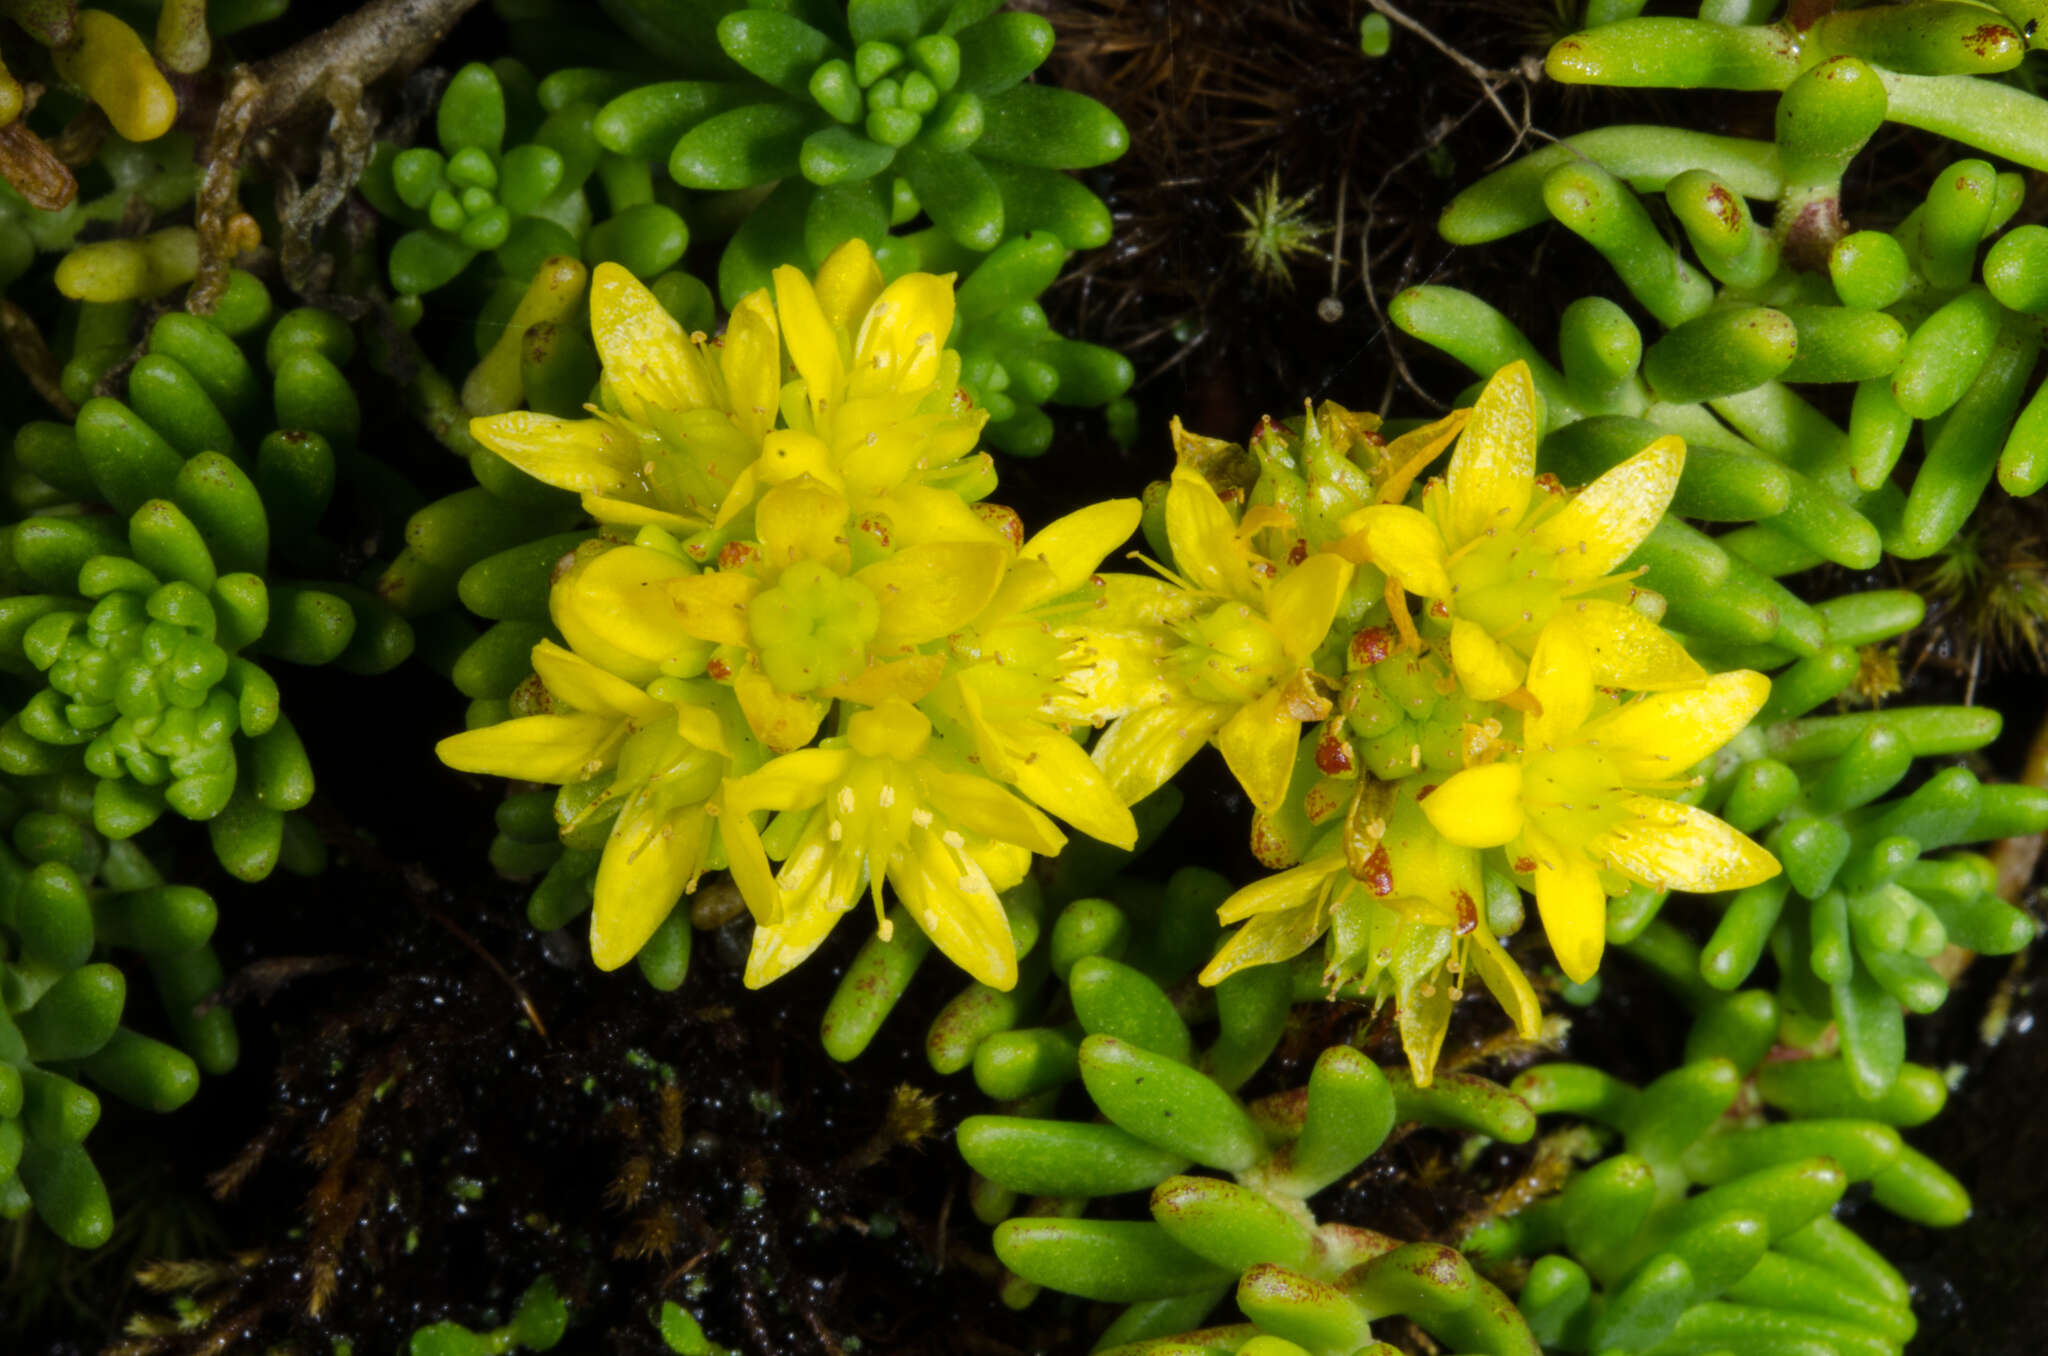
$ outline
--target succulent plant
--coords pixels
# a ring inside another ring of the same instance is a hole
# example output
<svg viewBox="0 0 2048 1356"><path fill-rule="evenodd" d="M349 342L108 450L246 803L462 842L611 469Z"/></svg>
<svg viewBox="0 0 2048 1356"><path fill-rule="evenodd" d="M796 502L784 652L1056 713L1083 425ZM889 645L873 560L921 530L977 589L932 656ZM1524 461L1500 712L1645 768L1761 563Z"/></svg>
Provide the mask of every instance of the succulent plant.
<svg viewBox="0 0 2048 1356"><path fill-rule="evenodd" d="M1716 763L1706 797L1733 821L1765 837L1786 867L1783 876L1734 893L1700 958L1701 976L1717 989L1732 990L1747 982L1767 950L1776 961L1785 1011L1815 1032L1833 1023L1855 1085L1865 1099L1880 1098L1899 1076L1905 1053L1904 1011L1931 1012L1947 997L1948 981L1933 963L1950 945L1997 956L2023 948L2036 932L2031 917L1998 897L1995 872L1983 857L1949 848L2048 829L2048 793L2021 785L1985 785L1965 766L1942 767L1905 794L1883 799L1906 779L1918 759L1969 752L1997 738L1998 714L1978 708L1910 708L1790 719L1760 725L1737 739ZM1620 929L1628 935L1651 915L1647 909Z"/></svg>
<svg viewBox="0 0 2048 1356"><path fill-rule="evenodd" d="M1933 1072L1913 1066L1879 1098L1859 1097L1842 1060L1775 1047L1782 1015L1764 991L1725 992L1698 978L1698 950L1677 931L1658 923L1627 948L1683 996L1696 1014L1682 1065L1640 1089L1584 1064L1544 1064L1519 1075L1513 1088L1540 1116L1571 1115L1600 1128L1619 1150L1571 1173L1561 1190L1468 1231L1460 1245L1484 1271L1515 1270L1522 1278L1519 1305L1546 1350L1637 1353L1729 1349L1748 1351L1898 1353L1916 1332L1909 1288L1897 1271L1831 1213L1851 1184L1868 1181L1879 1203L1929 1226L1955 1225L1969 1209L1962 1187L1902 1141L1896 1127L1918 1124L1939 1109L1946 1091Z"/></svg>
<svg viewBox="0 0 2048 1356"><path fill-rule="evenodd" d="M574 104L550 111L537 127L522 126L531 96L509 95L498 71L483 63L470 63L451 79L436 110L436 145L399 149L384 142L360 183L363 193L381 213L411 228L393 244L388 265L391 284L402 296L414 297L447 285L481 253L497 254L503 272L520 287L547 255L578 254L592 215L582 187L598 167L602 152L590 135L590 107ZM672 227L681 233L670 261L679 256L688 238L677 218ZM515 130L526 134L508 149L505 142Z"/></svg>
<svg viewBox="0 0 2048 1356"><path fill-rule="evenodd" d="M373 595L338 584L312 588L270 576L274 532L277 555L315 569L332 565L335 551L314 535L336 481L336 444L350 457L357 415L354 393L336 364L353 340L330 316L304 311L282 317L268 332L267 355L274 374L269 411L253 366L231 336L210 322L177 312L160 316L126 380L127 401L88 397L74 426L30 422L14 436L12 496L19 519L6 528L5 671L35 684L4 727L0 765L17 777L88 771L94 779L93 821L102 835L130 838L168 811L208 824L218 858L244 880L268 875L284 851L286 814L311 798L313 772L261 657L380 673L410 653L411 630ZM274 418L283 428L255 437Z"/></svg>
<svg viewBox="0 0 2048 1356"><path fill-rule="evenodd" d="M2012 68L2027 48L2021 33L1968 4L1875 5L1754 27L1676 18L1625 18L1559 42L1548 63L1557 78L1592 83L1781 89L1774 142L1651 126L1607 126L1523 158L1465 189L1445 210L1439 228L1451 242L1473 246L1554 219L1598 250L1663 332L1650 340L1614 302L1588 295L1560 316L1557 368L1491 306L1454 288L1420 287L1401 294L1389 309L1398 326L1484 373L1514 358L1534 361L1546 405L1546 465L1570 478L1608 466L1651 429L1686 437L1691 453L1676 505L1686 516L1747 525L1720 538L1725 550L1772 578L1826 563L1868 569L1884 552L1919 559L1945 547L1992 482L2021 497L2048 483L2047 403L2032 396L2039 340L2033 313L2048 306L2039 284L2048 235L2032 225L2006 230L2024 197L2021 177L1978 158L1949 165L1892 230L1851 230L1841 184L1853 160L1889 116L2029 164L2048 164L2048 103L1984 75ZM1846 429L1793 389L1804 385L1855 387ZM1642 194L1657 193L1692 249L1690 258L1669 241ZM1752 199L1774 204L1767 223L1751 209Z"/></svg>
<svg viewBox="0 0 2048 1356"><path fill-rule="evenodd" d="M1121 154L1129 137L1113 114L1086 97L1027 80L1053 46L1053 28L1042 16L1003 10L995 0L947 4L820 3L788 11L721 0L694 0L681 4L612 3L607 9L628 32L663 51L696 47L688 62L706 77L633 86L606 103L592 126L601 144L622 157L663 159L674 181L696 190L738 190L777 185L735 232L720 261L719 292L728 307L765 283L777 265L819 266L834 243L858 237L871 243L891 274L902 267L886 256L889 230L924 215L960 247L981 252L1028 231L1047 230L1071 249L1095 248L1110 237L1109 213L1097 197L1062 171L1099 165Z"/></svg>
<svg viewBox="0 0 2048 1356"><path fill-rule="evenodd" d="M999 1192L976 1196L977 1212L999 1215L1018 1194L1044 1198L996 1227L996 1253L1026 1285L1008 1291L1013 1303L1027 1301L1038 1285L1128 1306L1097 1347L1137 1351L1199 1324L1232 1288L1252 1328L1180 1336L1195 1349L1233 1349L1257 1333L1281 1337L1315 1352L1353 1352L1371 1342L1373 1321L1402 1313L1457 1350L1520 1354L1537 1350L1512 1307L1453 1250L1434 1244L1405 1244L1348 1224L1315 1221L1306 1202L1375 1153L1397 1121L1449 1126L1519 1143L1534 1130L1527 1109L1496 1085L1459 1073L1420 1089L1403 1074L1388 1076L1355 1050L1340 1045L1322 1052L1306 1087L1244 1105L1229 1091L1263 1059L1195 1058L1189 1032L1164 991L1140 972L1099 955L1076 960L1067 980L1083 1035L1072 1057L1104 1124L1028 1115L971 1116L957 1132L962 1154ZM1150 1191L1151 1222L1080 1218L1088 1198ZM1229 1176L1188 1175L1192 1166Z"/></svg>
<svg viewBox="0 0 2048 1356"><path fill-rule="evenodd" d="M12 846L0 845L0 1218L18 1219L32 1208L52 1232L74 1247L93 1248L108 1240L115 1223L110 1197L84 1143L100 1116L100 1102L87 1082L145 1110L166 1113L182 1107L197 1091L201 1073L224 1073L238 1058L236 1034L227 1010L199 1006L222 982L221 964L208 943L217 917L214 900L197 888L169 883L135 842L108 838L93 829L94 778L78 775L7 776L0 780L0 803ZM169 1045L124 1024L141 1010L128 1004L128 978L114 958L118 948L146 959L178 1043Z"/></svg>

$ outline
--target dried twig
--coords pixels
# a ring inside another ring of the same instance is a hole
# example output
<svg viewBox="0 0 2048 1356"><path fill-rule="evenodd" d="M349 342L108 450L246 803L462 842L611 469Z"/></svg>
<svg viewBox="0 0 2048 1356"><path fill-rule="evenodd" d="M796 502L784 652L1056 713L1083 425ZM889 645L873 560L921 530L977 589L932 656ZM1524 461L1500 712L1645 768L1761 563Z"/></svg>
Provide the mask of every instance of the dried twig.
<svg viewBox="0 0 2048 1356"><path fill-rule="evenodd" d="M1528 86L1541 76L1541 68L1526 61L1515 71L1500 71L1484 67L1438 37L1429 29L1385 0L1369 0L1374 8L1390 20L1417 34L1477 81L1485 96L1515 135L1515 141L1493 164L1503 163L1517 153L1531 133L1532 104ZM1499 96L1499 86L1514 83L1523 94L1524 114L1517 120Z"/></svg>
<svg viewBox="0 0 2048 1356"><path fill-rule="evenodd" d="M224 289L233 248L232 222L238 215L236 185L242 162L263 134L325 103L333 110L329 139L344 148L334 159L335 182L330 185L325 155L318 197L304 209L309 215L323 206L329 214L355 180L343 172L362 155L362 139L351 136L363 126L362 89L391 73L417 66L476 0L374 0L345 18L266 61L235 68L201 155L204 168L197 213L202 242L200 271L188 304L194 312L209 312Z"/></svg>
<svg viewBox="0 0 2048 1356"><path fill-rule="evenodd" d="M38 395L66 422L75 418L78 409L61 390L61 369L43 336L28 313L11 300L0 300L0 342Z"/></svg>

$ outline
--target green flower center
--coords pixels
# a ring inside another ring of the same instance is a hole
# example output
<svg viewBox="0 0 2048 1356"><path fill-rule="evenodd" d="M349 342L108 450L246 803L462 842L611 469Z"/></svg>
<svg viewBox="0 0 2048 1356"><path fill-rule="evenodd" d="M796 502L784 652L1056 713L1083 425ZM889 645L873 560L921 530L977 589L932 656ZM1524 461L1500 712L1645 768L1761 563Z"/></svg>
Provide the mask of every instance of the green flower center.
<svg viewBox="0 0 2048 1356"><path fill-rule="evenodd" d="M1168 662L1176 667L1189 692L1202 702L1245 703L1262 695L1284 676L1290 665L1278 634L1257 610L1243 603L1226 602L1184 628L1183 634L1187 644L1174 652Z"/></svg>
<svg viewBox="0 0 2048 1356"><path fill-rule="evenodd" d="M1465 766L1468 742L1491 739L1499 733L1503 711L1494 704L1474 700L1456 686L1443 662L1432 655L1418 656L1405 651L1349 673L1337 702L1363 770L1388 782L1426 771L1437 782Z"/></svg>
<svg viewBox="0 0 2048 1356"><path fill-rule="evenodd" d="M782 692L805 693L844 682L859 672L879 624L879 605L873 593L858 581L840 576L819 562L804 560L784 571L775 586L755 598L747 610L749 635L765 675Z"/></svg>

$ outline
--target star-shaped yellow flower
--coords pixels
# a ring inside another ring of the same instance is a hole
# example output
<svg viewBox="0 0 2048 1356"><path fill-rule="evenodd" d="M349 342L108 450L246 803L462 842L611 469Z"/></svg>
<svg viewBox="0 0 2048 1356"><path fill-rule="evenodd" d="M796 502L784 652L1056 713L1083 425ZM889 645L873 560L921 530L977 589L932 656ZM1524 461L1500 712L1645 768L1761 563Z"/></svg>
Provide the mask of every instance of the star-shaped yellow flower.
<svg viewBox="0 0 2048 1356"><path fill-rule="evenodd" d="M995 596L967 630L951 639L951 651L959 663L934 694L933 711L961 728L974 745L984 769L1060 819L1102 841L1128 848L1136 842L1136 825L1123 799L1070 731L1088 726L1098 708L1083 704L1074 679L1075 670L1095 668L1098 652L1076 641L1076 633L1106 609L1107 580L1094 572L1105 557L1135 533L1143 510L1138 500L1124 499L1095 504L1057 520L1023 544Z"/></svg>
<svg viewBox="0 0 2048 1356"><path fill-rule="evenodd" d="M1160 698L1115 720L1097 743L1094 755L1126 802L1134 803L1161 785L1212 739L1258 810L1271 811L1286 794L1302 723L1327 717L1332 706L1313 667L1352 578L1352 564L1334 554L1318 553L1287 570L1251 552L1246 538L1263 528L1265 517L1236 521L1206 478L1183 466L1174 472L1166 503L1167 532L1183 592L1199 609L1167 622L1180 642L1157 660Z"/></svg>
<svg viewBox="0 0 2048 1356"><path fill-rule="evenodd" d="M532 652L535 669L558 711L520 718L446 738L436 748L444 763L461 770L564 786L612 774L607 790L582 812L586 818L617 814L599 865L591 928L592 956L601 969L617 969L638 952L684 894L694 889L712 851L717 792L732 764L733 742L710 685L672 680L670 699L660 698L545 640Z"/></svg>
<svg viewBox="0 0 2048 1356"><path fill-rule="evenodd" d="M1538 638L1556 616L1578 629L1586 640L1595 683L1649 691L1698 682L1705 672L1656 622L1633 607L1633 574L1614 573L1659 522L1676 488L1686 453L1677 437L1660 438L1574 495L1535 471L1540 423L1528 365L1516 361L1489 379L1459 437L1445 477L1426 484L1419 509L1388 501L1359 510L1345 521L1348 537L1336 549L1351 558L1376 565L1401 589L1426 601L1423 625L1447 633L1451 661L1464 689L1479 700L1498 700L1521 686ZM1398 625L1409 625L1403 600L1389 597Z"/></svg>
<svg viewBox="0 0 2048 1356"><path fill-rule="evenodd" d="M856 238L833 250L813 281L793 266L778 267L772 274L775 313L796 380L782 392L783 439L751 474L743 473L720 517L727 522L743 510L759 486L789 477L773 465L779 457L804 465L842 490L859 514L886 516L900 533L930 533L932 515L950 523L996 486L993 459L975 448L987 414L974 408L959 389L960 356L944 346L954 323L953 274L911 273L886 286L868 245Z"/></svg>
<svg viewBox="0 0 2048 1356"><path fill-rule="evenodd" d="M605 262L592 271L589 303L592 337L604 370L600 404L589 419L573 420L526 410L474 418L469 429L479 442L540 481L581 494L585 509L602 522L633 526L655 524L685 536L709 526L738 476L753 464L777 416L783 367L775 314L765 292L750 295L734 310L718 346L701 335L687 336L649 290L624 268Z"/></svg>
<svg viewBox="0 0 2048 1356"><path fill-rule="evenodd" d="M1343 835L1357 831L1352 823L1323 835L1308 861L1239 890L1219 908L1219 922L1242 924L1202 971L1201 982L1215 985L1241 968L1290 960L1334 929L1336 934L1324 980L1332 987L1355 983L1364 994L1393 1003L1405 1053L1418 1084L1429 1084L1455 1001L1475 972L1526 1039L1536 1036L1542 1014L1534 989L1486 925L1480 853L1442 837L1425 818L1409 787L1381 786L1377 817L1360 836L1368 840L1346 844Z"/></svg>
<svg viewBox="0 0 2048 1356"><path fill-rule="evenodd" d="M833 251L814 285L794 268L776 270L774 296L765 288L741 300L718 341L685 333L649 290L621 266L600 263L591 273L590 322L604 377L594 417L577 421L523 410L474 419L470 431L483 444L544 483L581 493L585 508L602 522L630 526L654 525L685 538L731 523L753 505L762 487L808 473L845 492L859 512L896 520L905 533L958 519L996 483L991 459L974 451L985 416L957 391L959 356L943 347L954 317L951 278L912 273L885 287L866 244L854 240ZM716 539L694 544L702 555L716 549Z"/></svg>
<svg viewBox="0 0 2048 1356"><path fill-rule="evenodd" d="M997 892L1020 881L1032 854L1055 855L1066 841L1052 821L934 740L931 722L910 704L894 699L851 715L844 740L783 755L725 788L722 825L732 873L758 924L744 979L751 988L770 983L809 956L866 889L871 891L885 937L890 924L881 913L885 881L919 926L945 954L982 983L1009 990L1017 979L1017 951ZM778 873L774 872L749 814L764 810L808 815Z"/></svg>
<svg viewBox="0 0 2048 1356"><path fill-rule="evenodd" d="M1605 902L1632 881L1652 887L1711 892L1738 889L1775 876L1781 868L1770 853L1715 816L1663 794L1691 785L1688 771L1743 730L1769 695L1769 679L1750 670L1722 673L1693 684L1613 704L1594 689L1593 656L1581 628L1553 623L1538 640L1526 683L1540 709L1525 716L1522 755L1457 772L1421 802L1430 823L1450 841L1474 848L1503 847L1516 874L1532 880L1543 924L1564 974L1581 983L1595 973L1605 944Z"/></svg>
<svg viewBox="0 0 2048 1356"><path fill-rule="evenodd" d="M805 475L776 485L760 498L754 517L759 541L736 567L673 578L635 605L657 610L672 607L676 625L688 636L717 647L711 672L732 683L756 736L777 752L799 748L812 741L832 699L874 706L886 698L918 701L938 683L947 662L942 652L919 652L972 621L995 595L1009 561L1010 547L978 520L968 526L972 539L921 541L889 551L853 526L849 502L839 491Z"/></svg>

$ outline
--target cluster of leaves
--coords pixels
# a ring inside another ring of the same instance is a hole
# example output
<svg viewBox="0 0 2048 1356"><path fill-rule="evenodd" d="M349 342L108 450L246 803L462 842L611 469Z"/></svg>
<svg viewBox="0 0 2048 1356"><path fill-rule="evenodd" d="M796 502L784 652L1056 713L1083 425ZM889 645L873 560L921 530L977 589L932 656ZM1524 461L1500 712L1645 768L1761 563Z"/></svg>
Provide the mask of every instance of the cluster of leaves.
<svg viewBox="0 0 2048 1356"><path fill-rule="evenodd" d="M0 1218L18 1219L32 1208L53 1233L74 1247L94 1248L108 1240L115 1223L108 1191L84 1144L102 1109L89 1083L147 1111L170 1112L187 1103L198 1090L201 1073L224 1074L239 1055L236 1033L226 1010L201 1006L222 982L222 967L209 943L218 914L213 899L201 889L168 883L140 845L95 831L95 778L82 774L10 775L0 782L0 808L12 846L0 846L0 1170ZM116 948L145 958L177 1044L167 1044L133 1028L127 975L112 959Z"/></svg>
<svg viewBox="0 0 2048 1356"><path fill-rule="evenodd" d="M2009 495L2028 496L2048 481L2048 404L2035 381L2048 235L2036 224L2007 229L2025 198L2023 176L1980 158L1949 164L1892 229L1850 229L1842 182L1886 120L1937 132L2025 168L2048 166L2048 103L1999 77L2022 62L2032 27L1967 4L1929 2L1801 11L1769 24L1748 20L1761 6L1707 6L1701 19L1629 17L1640 5L1603 6L1604 24L1556 43L1546 71L1570 84L1779 90L1774 140L1754 140L1662 126L1605 126L1520 159L1462 191L1439 223L1446 240L1474 246L1553 220L1594 248L1662 332L1648 338L1624 309L1598 295L1577 300L1559 317L1558 366L1481 298L1427 285L1402 294L1389 309L1398 326L1483 373L1513 359L1532 361L1545 399L1546 464L1570 480L1615 461L1652 429L1685 437L1691 453L1677 507L1689 517L1741 526L1718 537L1745 588L1827 562L1860 571L1888 554L1917 560L1949 549L1995 478ZM1666 593L1703 594L1715 583L1673 566L1650 574ZM1729 619L1686 618L1680 625L1720 640ZM1849 407L1844 426L1808 399ZM1801 639L1783 622L1772 640ZM1691 255L1668 238L1674 221ZM1853 398L1830 403L1831 385Z"/></svg>
<svg viewBox="0 0 2048 1356"><path fill-rule="evenodd" d="M354 392L340 368L355 344L348 327L326 312L299 310L272 320L264 303L203 319L174 311L158 317L125 380L127 400L90 396L73 423L31 422L14 437L6 563L5 671L29 686L0 735L0 772L17 778L86 772L93 778L92 820L99 833L121 840L145 830L168 810L208 825L219 861L243 880L262 879L285 857L306 866L318 857L317 842L287 819L313 795L313 772L262 657L377 674L402 661L412 649L411 629L371 594L334 583L315 588L271 576L272 554L308 570L332 573L340 551L317 532L341 472L352 459L359 416ZM260 343L271 375L269 397L244 346ZM71 367L99 361L89 352L72 355Z"/></svg>
<svg viewBox="0 0 2048 1356"><path fill-rule="evenodd" d="M674 5L610 5L618 30L589 15L521 5L513 27L555 35L558 25L581 28L581 41L522 43L546 78L509 59L464 67L444 92L436 118L437 147L381 144L361 187L380 213L411 228L391 250L390 280L408 299L451 283L481 253L495 259L481 334L518 346L537 317L515 318L516 303L550 255L620 263L657 289L692 330L711 327L701 284L673 270L697 229L730 235L717 270L719 296L731 308L785 263L813 269L843 240L866 239L889 279L917 269L980 275L966 290L953 341L970 358L961 384L991 412L991 442L1014 455L1042 454L1051 436L1042 405L1112 406L1113 428L1128 429L1131 367L1119 354L1053 333L1037 300L1075 251L1105 244L1111 231L1107 208L1065 170L1113 160L1128 142L1121 124L1095 101L1026 80L1052 47L1053 29L1042 17L971 5L821 4L802 14L720 0ZM707 206L706 194L775 187L742 211ZM647 52L662 54L665 72L702 78L645 81ZM589 392L590 372L574 391L563 372L551 387L579 400ZM481 404L464 391L469 414L493 413L512 404Z"/></svg>
<svg viewBox="0 0 2048 1356"><path fill-rule="evenodd" d="M1449 1247L1399 1242L1351 1225L1314 1222L1305 1201L1350 1173L1377 1150L1397 1122L1454 1127L1518 1143L1534 1132L1533 1116L1501 1087L1466 1075L1449 1075L1422 1089L1403 1073L1389 1076L1355 1050L1337 1044L1320 1054L1306 1087L1244 1104L1232 1092L1263 1063L1280 1031L1260 1017L1285 1018L1291 976L1273 966L1218 992L1219 1040L1198 1060L1188 1026L1160 985L1129 965L1096 954L1074 960L1065 977L1079 1036L1068 1063L1105 1122L1072 1121L1045 1114L1047 1089L1009 1114L970 1117L957 1131L961 1153L993 1190L975 1197L976 1213L993 1223L1020 1196L1039 1198L995 1228L996 1252L1021 1282L1006 1297L1024 1303L1041 1286L1129 1306L1102 1336L1100 1347L1143 1352L1172 1337L1233 1351L1260 1333L1319 1352L1370 1349L1373 1321L1404 1314L1459 1351L1533 1354L1534 1342L1509 1303ZM1081 1218L1091 1199L1150 1191L1150 1222ZM1222 1333L1186 1334L1232 1293L1251 1326Z"/></svg>
<svg viewBox="0 0 2048 1356"><path fill-rule="evenodd" d="M1730 1349L1768 1353L1822 1350L1897 1355L1916 1331L1908 1286L1896 1270L1831 1213L1851 1184L1869 1181L1880 1205L1937 1227L1959 1222L1968 1205L1959 1185L1903 1143L1895 1127L1918 1124L1939 1109L1947 1092L1933 1071L1913 1067L1879 1099L1864 1099L1839 1058L1767 1059L1780 1029L1776 1003L1763 991L1724 993L1698 983L1694 948L1674 931L1661 929L1638 948L1655 967L1671 967L1698 1012L1681 1065L1639 1089L1590 1066L1553 1062L1517 1077L1512 1088L1540 1116L1572 1116L1595 1129L1582 1157L1598 1160L1569 1173L1556 1193L1468 1232L1460 1245L1483 1270L1512 1269L1521 1276L1519 1306L1546 1351L1636 1353Z"/></svg>

